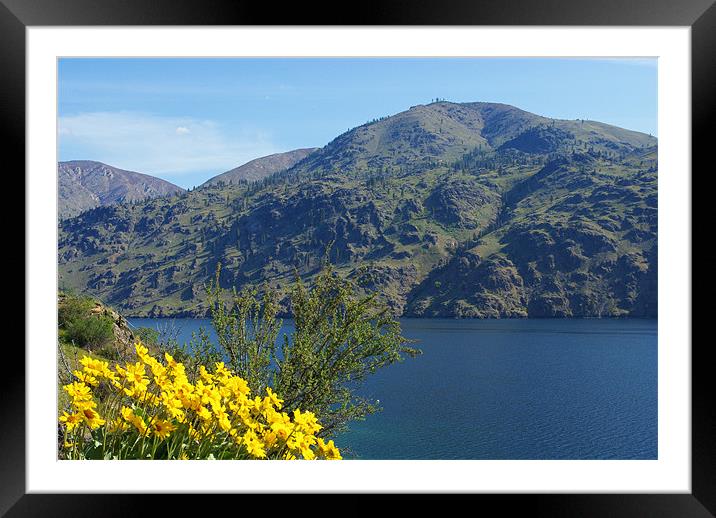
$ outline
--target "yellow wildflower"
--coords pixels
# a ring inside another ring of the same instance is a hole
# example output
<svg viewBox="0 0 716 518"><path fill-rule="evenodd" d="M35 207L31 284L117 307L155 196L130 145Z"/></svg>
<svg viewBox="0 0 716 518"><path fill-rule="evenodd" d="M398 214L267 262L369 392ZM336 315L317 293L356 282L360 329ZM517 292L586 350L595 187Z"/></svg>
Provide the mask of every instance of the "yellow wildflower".
<svg viewBox="0 0 716 518"><path fill-rule="evenodd" d="M72 406L80 412L86 409L92 409L96 408L97 404L94 400L80 400L76 399L72 401Z"/></svg>
<svg viewBox="0 0 716 518"><path fill-rule="evenodd" d="M109 367L107 362L89 357L90 356L84 356L80 360L80 364L82 364L84 372L90 375L97 377L101 377L105 376L105 373L109 371Z"/></svg>
<svg viewBox="0 0 716 518"><path fill-rule="evenodd" d="M182 363L176 363L172 369L172 373L175 379L175 383L184 384L188 383L188 379L186 374L185 367Z"/></svg>
<svg viewBox="0 0 716 518"><path fill-rule="evenodd" d="M199 409L197 413L199 417L205 421L208 421L212 419L212 414L206 407L202 406Z"/></svg>
<svg viewBox="0 0 716 518"><path fill-rule="evenodd" d="M219 426L222 430L226 432L230 432L232 430L231 425L231 423L226 414L222 416L218 417L218 420Z"/></svg>
<svg viewBox="0 0 716 518"><path fill-rule="evenodd" d="M163 439L169 436L171 432L175 431L176 427L169 421L162 420L157 418L152 424L153 431L155 435L161 439Z"/></svg>
<svg viewBox="0 0 716 518"><path fill-rule="evenodd" d="M140 383L133 383L131 386L123 388L123 392L128 396L140 400L144 400L147 396L148 385L148 381Z"/></svg>
<svg viewBox="0 0 716 518"><path fill-rule="evenodd" d="M145 347L141 342L137 342L135 345L135 350L137 354L138 357L143 360L148 357L148 348Z"/></svg>
<svg viewBox="0 0 716 518"><path fill-rule="evenodd" d="M116 386L118 382L118 379L115 373L108 368L107 367L107 371L102 372L102 377L106 378L109 381L114 385Z"/></svg>
<svg viewBox="0 0 716 518"><path fill-rule="evenodd" d="M128 422L137 428L141 435L145 435L147 432L147 426L142 417L141 416L137 416L131 408L123 407L120 412L123 418Z"/></svg>
<svg viewBox="0 0 716 518"><path fill-rule="evenodd" d="M313 460L317 457L313 451L310 447L306 446L307 447L302 447L300 450L302 455L305 460Z"/></svg>
<svg viewBox="0 0 716 518"><path fill-rule="evenodd" d="M84 408L81 412L82 417L86 424L93 430L98 428L103 425L106 421L100 417L100 415L92 408Z"/></svg>
<svg viewBox="0 0 716 518"><path fill-rule="evenodd" d="M174 359L170 354L165 352L165 359L167 363L168 366L173 369L177 366L177 362Z"/></svg>
<svg viewBox="0 0 716 518"><path fill-rule="evenodd" d="M316 416L312 412L308 411L302 413L298 408L294 412L294 421L307 433L312 434L320 430L322 427L318 422Z"/></svg>
<svg viewBox="0 0 716 518"><path fill-rule="evenodd" d="M263 436L263 440L266 445L266 446L270 447L274 446L277 442L278 438L276 432L272 431L266 431Z"/></svg>
<svg viewBox="0 0 716 518"><path fill-rule="evenodd" d="M59 420L64 423L65 423L67 431L70 432L82 422L82 415L79 413L68 414L67 412L63 412L63 415L59 417Z"/></svg>
<svg viewBox="0 0 716 518"><path fill-rule="evenodd" d="M237 376L232 376L223 380L221 386L222 390L222 394L225 398L232 394L237 399L245 402L250 392L247 381Z"/></svg>
<svg viewBox="0 0 716 518"><path fill-rule="evenodd" d="M301 444L303 443L305 434L301 430L297 430L288 437L287 444L290 449L297 450L301 450Z"/></svg>
<svg viewBox="0 0 716 518"><path fill-rule="evenodd" d="M319 455L324 458L330 460L338 460L342 459L339 450L335 446L333 440L329 440L327 444L323 439L319 438L316 441L316 443Z"/></svg>
<svg viewBox="0 0 716 518"><path fill-rule="evenodd" d="M284 401L284 400L279 398L273 391L269 386L266 390L267 394L267 396L266 396L271 402L276 409L280 410Z"/></svg>
<svg viewBox="0 0 716 518"><path fill-rule="evenodd" d="M335 447L334 442L335 441L331 440L327 443L328 451L326 455L326 458L330 460L338 460L342 459L342 457L339 452L338 448Z"/></svg>
<svg viewBox="0 0 716 518"><path fill-rule="evenodd" d="M72 372L74 376L84 383L93 386L98 386L99 382L96 377L86 372L76 370Z"/></svg>
<svg viewBox="0 0 716 518"><path fill-rule="evenodd" d="M115 369L121 378L123 379L127 378L127 371L124 369L118 364L116 366L115 364Z"/></svg>
<svg viewBox="0 0 716 518"><path fill-rule="evenodd" d="M257 436L252 430L248 430L241 439L246 448L249 454L257 458L262 458L266 457L266 452L264 447L260 440Z"/></svg>
<svg viewBox="0 0 716 518"><path fill-rule="evenodd" d="M286 444L290 447L289 448L300 451L304 459L308 460L312 460L316 457L311 447L316 442L316 438L312 435L306 434L300 431L296 431Z"/></svg>
<svg viewBox="0 0 716 518"><path fill-rule="evenodd" d="M288 424L281 422L278 422L271 424L270 428L281 440L285 441L292 435L293 431L293 424Z"/></svg>
<svg viewBox="0 0 716 518"><path fill-rule="evenodd" d="M229 378L231 376L231 372L226 368L224 363L222 362L217 362L215 365L215 375L221 377L225 378Z"/></svg>
<svg viewBox="0 0 716 518"><path fill-rule="evenodd" d="M333 440L330 440L328 444L329 444L329 451L327 455L326 454L326 459L331 460L342 460L342 457L340 453L338 447L337 449L333 443Z"/></svg>
<svg viewBox="0 0 716 518"><path fill-rule="evenodd" d="M71 397L75 400L91 400L92 397L90 388L86 384L82 382L73 382L73 383L63 386L63 388L68 394Z"/></svg>
<svg viewBox="0 0 716 518"><path fill-rule="evenodd" d="M142 384L147 381L148 381L145 376L145 366L140 362L136 362L134 365L127 363L126 370L126 377L131 381L137 384Z"/></svg>
<svg viewBox="0 0 716 518"><path fill-rule="evenodd" d="M250 441L252 442L246 443L246 447L249 454L257 458L266 458L266 452L262 444L258 441Z"/></svg>
<svg viewBox="0 0 716 518"><path fill-rule="evenodd" d="M201 405L205 405L212 401L212 404L218 404L221 398L221 396L216 388L211 385L207 385L202 382L202 380L198 380L195 386L195 392L200 401Z"/></svg>
<svg viewBox="0 0 716 518"><path fill-rule="evenodd" d="M111 381L115 381L117 376L110 370L108 362L97 359L94 359L88 356L83 356L80 361L83 366L83 372L94 378L106 378Z"/></svg>
<svg viewBox="0 0 716 518"><path fill-rule="evenodd" d="M201 379L210 384L214 382L213 377L206 369L202 364L199 369L199 375Z"/></svg>

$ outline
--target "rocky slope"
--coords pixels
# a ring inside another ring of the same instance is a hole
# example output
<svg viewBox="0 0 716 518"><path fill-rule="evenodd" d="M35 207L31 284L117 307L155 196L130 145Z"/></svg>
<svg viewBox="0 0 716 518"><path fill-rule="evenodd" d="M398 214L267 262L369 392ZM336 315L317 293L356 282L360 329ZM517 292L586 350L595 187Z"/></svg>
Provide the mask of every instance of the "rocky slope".
<svg viewBox="0 0 716 518"><path fill-rule="evenodd" d="M656 316L657 242L657 140L651 136L592 121L556 121L501 104L440 102L422 106L354 128L285 170L251 183L210 185L176 197L98 208L62 222L59 243L60 282L99 297L131 316L205 315L207 307L202 286L222 263L221 282L225 287L259 283L283 292L296 273L310 280L326 252L340 273L358 278L366 290L377 290L397 314L414 316L514 317L533 316Z"/></svg>
<svg viewBox="0 0 716 518"><path fill-rule="evenodd" d="M83 211L92 208L122 202L134 202L150 198L180 193L185 190L164 180L144 174L121 169L98 162L90 161L68 161L58 163L58 212L61 219L77 215Z"/></svg>

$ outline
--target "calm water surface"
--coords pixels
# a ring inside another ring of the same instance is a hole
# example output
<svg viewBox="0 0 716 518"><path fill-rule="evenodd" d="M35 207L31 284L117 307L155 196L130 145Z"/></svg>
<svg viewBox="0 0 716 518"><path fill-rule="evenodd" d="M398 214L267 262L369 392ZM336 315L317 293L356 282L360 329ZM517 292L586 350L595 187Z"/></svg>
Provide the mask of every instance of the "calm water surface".
<svg viewBox="0 0 716 518"><path fill-rule="evenodd" d="M350 431L336 438L336 444L353 458L371 459L657 459L657 320L570 319L480 320L428 319L401 319L404 336L417 340L423 355L382 369L363 385L361 395L380 401L383 411L351 425ZM203 325L214 338L209 319L147 319L131 318L130 325L174 330L181 341L191 339L191 332ZM292 332L294 323L287 320L281 332Z"/></svg>

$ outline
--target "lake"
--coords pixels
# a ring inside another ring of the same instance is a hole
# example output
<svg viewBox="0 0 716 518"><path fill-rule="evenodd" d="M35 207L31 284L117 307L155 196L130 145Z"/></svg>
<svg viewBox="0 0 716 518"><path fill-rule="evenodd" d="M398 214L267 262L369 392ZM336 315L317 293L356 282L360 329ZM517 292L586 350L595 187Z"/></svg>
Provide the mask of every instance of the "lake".
<svg viewBox="0 0 716 518"><path fill-rule="evenodd" d="M348 432L335 438L347 459L657 459L657 320L630 319L529 319L511 320L400 319L404 336L415 340L424 354L378 371L361 389L361 395L380 401L383 411L352 424ZM129 318L130 325L174 330L181 341L190 339L192 332L203 326L214 336L209 319L157 319ZM292 332L293 322L287 319L281 332Z"/></svg>

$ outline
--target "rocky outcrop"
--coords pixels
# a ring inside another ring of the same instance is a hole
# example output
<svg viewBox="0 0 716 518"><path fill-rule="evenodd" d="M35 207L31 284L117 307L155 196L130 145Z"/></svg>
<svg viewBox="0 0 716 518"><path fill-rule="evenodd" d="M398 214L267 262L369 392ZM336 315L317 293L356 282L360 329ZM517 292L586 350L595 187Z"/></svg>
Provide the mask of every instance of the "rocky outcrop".
<svg viewBox="0 0 716 518"><path fill-rule="evenodd" d="M526 310L527 295L523 280L514 264L504 256L499 255L483 260L477 255L467 252L456 257L445 267L434 272L410 294L406 312L406 316L427 317L495 318L507 317L511 318L528 316Z"/></svg>
<svg viewBox="0 0 716 518"><path fill-rule="evenodd" d="M427 198L425 204L431 211L434 218L445 225L468 229L475 229L479 226L485 227L494 221L495 216L499 208L500 196L495 192L478 182L465 179L452 180L438 185Z"/></svg>
<svg viewBox="0 0 716 518"><path fill-rule="evenodd" d="M539 126L528 129L516 137L506 142L500 146L500 150L513 149L532 154L544 154L553 153L562 148L569 146L574 140L574 135L569 132L556 127L544 126Z"/></svg>

